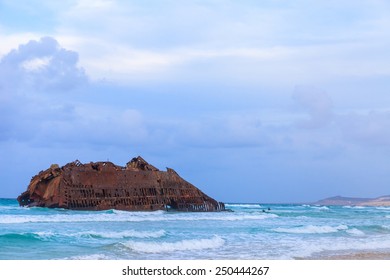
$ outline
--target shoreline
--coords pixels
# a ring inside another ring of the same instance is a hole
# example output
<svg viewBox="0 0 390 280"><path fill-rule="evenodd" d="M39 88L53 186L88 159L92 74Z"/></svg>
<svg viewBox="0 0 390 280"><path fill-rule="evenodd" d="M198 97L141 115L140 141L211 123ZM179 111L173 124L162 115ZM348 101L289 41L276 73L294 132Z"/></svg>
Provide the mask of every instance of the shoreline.
<svg viewBox="0 0 390 280"><path fill-rule="evenodd" d="M296 260L390 260L390 250L379 250L375 251L371 250L354 250L352 251L326 251L319 253L314 254L309 257L297 258L293 258Z"/></svg>

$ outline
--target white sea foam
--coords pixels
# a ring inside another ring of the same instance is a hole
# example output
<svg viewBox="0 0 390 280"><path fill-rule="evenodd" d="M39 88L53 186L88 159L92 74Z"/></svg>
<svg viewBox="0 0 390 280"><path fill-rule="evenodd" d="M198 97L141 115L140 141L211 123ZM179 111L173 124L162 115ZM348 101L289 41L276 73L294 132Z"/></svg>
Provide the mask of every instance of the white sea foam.
<svg viewBox="0 0 390 280"><path fill-rule="evenodd" d="M254 213L249 214L221 212L223 213L176 213L154 212L130 212L120 211L113 214L101 213L79 214L75 214L71 215L67 214L41 215L0 215L0 224L36 223L55 223L78 222L105 222L109 221L114 222L131 222L154 221L204 221L208 220L213 221L227 221L250 220L259 220L278 217L276 214Z"/></svg>
<svg viewBox="0 0 390 280"><path fill-rule="evenodd" d="M310 217L302 215L298 216L296 216L296 219L306 220L311 218Z"/></svg>
<svg viewBox="0 0 390 280"><path fill-rule="evenodd" d="M38 236L39 236L39 238L44 240L49 239L59 234L57 234L51 231L42 231L38 232L33 232L33 234L34 234Z"/></svg>
<svg viewBox="0 0 390 280"><path fill-rule="evenodd" d="M70 260L107 260L111 259L110 257L103 254L89 254L91 255L87 255L73 256L65 259Z"/></svg>
<svg viewBox="0 0 390 280"><path fill-rule="evenodd" d="M290 258L297 257L308 257L314 254L319 253L325 253L328 255L333 252L333 254L340 252L340 254L347 254L354 251L363 250L368 250L372 252L376 250L386 250L390 249L390 239L385 239L382 237L372 237L374 238L365 239L364 242L359 238L354 239L348 238L326 239L306 241L302 239L295 242L291 246L294 250L287 253Z"/></svg>
<svg viewBox="0 0 390 280"><path fill-rule="evenodd" d="M65 233L67 232L60 232L56 233L51 231L46 231L36 232L32 233L37 235L42 239L54 237L71 237L104 238L111 239L134 238L158 238L162 237L167 234L164 230L150 231L143 231L128 230L124 231L120 231L116 232L111 231L103 232L91 231L71 232Z"/></svg>
<svg viewBox="0 0 390 280"><path fill-rule="evenodd" d="M386 206L382 206L380 207L375 207L375 209L380 210L390 211L390 207L389 206L385 207Z"/></svg>
<svg viewBox="0 0 390 280"><path fill-rule="evenodd" d="M346 230L347 233L352 235L355 236L364 236L365 234L364 232L360 230L355 228L351 228L351 229Z"/></svg>
<svg viewBox="0 0 390 280"><path fill-rule="evenodd" d="M330 208L326 206L319 206L315 205L317 206L312 206L312 208L318 210L322 211L326 211L330 210Z"/></svg>
<svg viewBox="0 0 390 280"><path fill-rule="evenodd" d="M28 211L32 208L23 207L15 206L0 206L0 214L3 211L9 210L16 211Z"/></svg>
<svg viewBox="0 0 390 280"><path fill-rule="evenodd" d="M213 237L208 239L193 239L185 240L174 242L141 242L131 241L123 243L123 245L130 249L134 251L146 253L164 253L178 251L189 251L196 250L215 249L223 246L225 242L222 238L218 236Z"/></svg>
<svg viewBox="0 0 390 280"><path fill-rule="evenodd" d="M226 203L225 206L228 207L232 207L247 208L265 208L259 204L232 204Z"/></svg>
<svg viewBox="0 0 390 280"><path fill-rule="evenodd" d="M246 247L237 251L247 253L247 255L243 258L262 259L293 259L299 257L309 257L322 252L328 254L332 252L343 251L342 254L355 250L370 250L390 248L390 238L367 238L367 236L355 236L347 235L343 233L337 237L326 235L310 235L300 236L298 235L286 237L288 236L281 237L277 240L272 240L270 243L267 239L266 245L260 249L256 244L261 244L261 240L249 243L252 246L244 246ZM252 239L254 237L248 237Z"/></svg>
<svg viewBox="0 0 390 280"><path fill-rule="evenodd" d="M339 231L348 229L348 227L344 225L334 226L335 227L329 226L319 226L310 225L306 226L289 228L281 228L281 227L273 229L273 231L281 233L286 233L307 234L315 234L330 233L334 233Z"/></svg>
<svg viewBox="0 0 390 280"><path fill-rule="evenodd" d="M185 217L177 219L178 220L182 220L186 221L186 220L190 221L205 220L226 221L234 221L255 220L260 220L273 218L277 218L279 216L275 214L273 214L254 213L256 214L249 214L245 215L241 214L235 215L237 214L222 216L215 216L201 217L203 216L195 217Z"/></svg>
<svg viewBox="0 0 390 280"><path fill-rule="evenodd" d="M342 206L342 208L347 209L365 209L369 207L364 206L358 206L344 205L346 206Z"/></svg>
<svg viewBox="0 0 390 280"><path fill-rule="evenodd" d="M158 238L162 237L167 234L164 230L152 231L143 231L127 230L129 231L111 232L87 232L86 234L92 235L93 236L95 235L104 238L154 238Z"/></svg>

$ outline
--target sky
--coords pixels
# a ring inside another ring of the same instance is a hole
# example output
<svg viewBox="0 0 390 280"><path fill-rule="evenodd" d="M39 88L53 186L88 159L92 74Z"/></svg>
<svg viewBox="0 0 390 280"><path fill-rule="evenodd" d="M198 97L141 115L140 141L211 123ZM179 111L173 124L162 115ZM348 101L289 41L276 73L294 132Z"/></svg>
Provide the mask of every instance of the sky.
<svg viewBox="0 0 390 280"><path fill-rule="evenodd" d="M386 0L339 1L225 0L133 0L27 1L0 0L0 197L15 198L26 189L32 176L54 163L62 165L77 159L84 163L107 160L122 166L139 154L158 169L173 168L185 179L219 201L256 203L309 202L336 195L355 197L376 197L390 194L390 2Z"/></svg>

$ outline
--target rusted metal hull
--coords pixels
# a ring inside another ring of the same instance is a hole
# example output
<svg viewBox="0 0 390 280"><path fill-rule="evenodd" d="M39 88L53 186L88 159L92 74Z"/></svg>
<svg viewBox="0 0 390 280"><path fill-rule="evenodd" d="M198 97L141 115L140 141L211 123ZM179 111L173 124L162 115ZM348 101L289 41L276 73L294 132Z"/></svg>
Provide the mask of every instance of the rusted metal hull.
<svg viewBox="0 0 390 280"><path fill-rule="evenodd" d="M136 211L170 210L185 211L221 211L225 210L224 204L213 199L188 182L183 179L172 169L161 171L146 162L140 156L131 160L125 167L118 166L110 162L102 162L82 164L78 161L69 163L62 167L55 165L33 177L26 191L17 198L21 206L32 206L81 210L103 210L112 209Z"/></svg>

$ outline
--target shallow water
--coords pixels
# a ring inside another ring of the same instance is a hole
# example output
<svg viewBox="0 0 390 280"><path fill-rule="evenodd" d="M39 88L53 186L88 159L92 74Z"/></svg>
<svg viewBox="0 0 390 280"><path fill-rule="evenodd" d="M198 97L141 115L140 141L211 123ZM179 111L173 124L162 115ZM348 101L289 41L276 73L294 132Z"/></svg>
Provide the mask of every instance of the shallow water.
<svg viewBox="0 0 390 280"><path fill-rule="evenodd" d="M284 259L307 258L357 250L382 251L390 250L390 207L333 207L279 204L270 205L250 204L229 204L225 205L233 212L201 213L181 212L131 212L111 210L97 212L39 208L20 208L14 199L0 199L0 259Z"/></svg>

